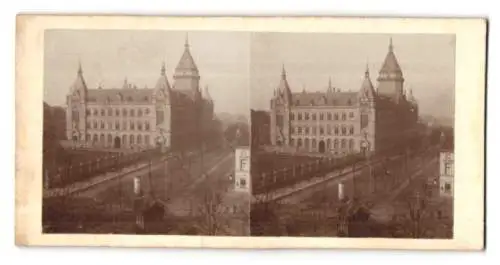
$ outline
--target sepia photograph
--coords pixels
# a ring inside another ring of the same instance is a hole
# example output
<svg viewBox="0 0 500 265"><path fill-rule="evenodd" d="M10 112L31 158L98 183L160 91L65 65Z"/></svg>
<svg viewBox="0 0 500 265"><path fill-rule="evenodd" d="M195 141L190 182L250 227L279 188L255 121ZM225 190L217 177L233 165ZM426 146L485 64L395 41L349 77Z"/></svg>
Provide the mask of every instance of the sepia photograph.
<svg viewBox="0 0 500 265"><path fill-rule="evenodd" d="M484 122L486 23L480 19L413 19L353 18L86 16L21 15L17 17L16 71L16 244L30 246L104 246L127 247L259 248L426 249L480 249L484 247Z"/></svg>
<svg viewBox="0 0 500 265"><path fill-rule="evenodd" d="M236 166L249 147L249 112L246 82L248 34L211 32L125 31L51 30L45 32L43 135L43 233L91 233L203 235L249 235L248 224L250 195L248 181ZM225 41L229 47L222 53L213 52L217 44Z"/></svg>
<svg viewBox="0 0 500 265"><path fill-rule="evenodd" d="M251 217L251 234L258 236L362 237L423 238L453 238L454 73L455 39L453 35L412 35L263 33L254 36L252 46L252 172L253 194Z"/></svg>

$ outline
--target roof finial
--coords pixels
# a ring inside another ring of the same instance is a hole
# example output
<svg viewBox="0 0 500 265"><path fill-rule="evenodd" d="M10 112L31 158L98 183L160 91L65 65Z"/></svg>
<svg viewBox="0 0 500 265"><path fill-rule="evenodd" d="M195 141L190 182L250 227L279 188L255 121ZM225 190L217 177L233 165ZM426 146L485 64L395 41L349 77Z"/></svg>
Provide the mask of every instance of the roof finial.
<svg viewBox="0 0 500 265"><path fill-rule="evenodd" d="M369 76L369 64L367 61L365 71L365 78L368 78Z"/></svg>
<svg viewBox="0 0 500 265"><path fill-rule="evenodd" d="M165 62L163 60L161 70L161 75L164 76L165 76L166 70L165 66Z"/></svg>
<svg viewBox="0 0 500 265"><path fill-rule="evenodd" d="M185 38L185 46L184 44L185 48L189 48L189 40L188 33L186 33Z"/></svg>
<svg viewBox="0 0 500 265"><path fill-rule="evenodd" d="M83 71L82 70L81 60L79 58L78 65L78 72L77 70L78 75L82 75Z"/></svg>
<svg viewBox="0 0 500 265"><path fill-rule="evenodd" d="M286 72L284 62L282 65L282 75L281 73L282 79L286 79Z"/></svg>
<svg viewBox="0 0 500 265"><path fill-rule="evenodd" d="M391 36L390 38L389 51L392 52L393 52L393 40Z"/></svg>

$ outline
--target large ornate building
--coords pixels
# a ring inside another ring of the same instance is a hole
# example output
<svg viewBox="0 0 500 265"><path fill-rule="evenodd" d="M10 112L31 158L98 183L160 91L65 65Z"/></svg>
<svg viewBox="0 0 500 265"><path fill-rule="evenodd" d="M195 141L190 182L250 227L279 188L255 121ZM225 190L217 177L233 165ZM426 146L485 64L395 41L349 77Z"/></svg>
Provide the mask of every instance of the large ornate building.
<svg viewBox="0 0 500 265"><path fill-rule="evenodd" d="M199 139L203 139L213 128L213 103L206 86L204 96L200 90L200 77L198 69L191 54L187 38L184 51L173 75L173 86L171 86L166 74L165 63L161 67L160 74L154 88L147 88L139 89L134 85L128 84L126 78L122 88L105 89L100 87L93 89L89 89L86 84L80 64L76 78L67 97L66 129L67 139L77 143L82 143L92 146L115 148L146 148L161 145L174 149L185 148L191 148L200 143Z"/></svg>
<svg viewBox="0 0 500 265"><path fill-rule="evenodd" d="M272 145L292 147L299 151L310 152L330 153L338 155L345 155L350 153L382 151L397 147L406 141L414 131L418 120L418 105L410 90L405 94L403 74L395 55L391 38L388 52L379 73L377 91L373 86L368 68L365 70L364 79L359 90L355 92L345 91L332 87L331 80L325 92L308 92L304 90L298 93L292 93L289 85L284 67L281 76L281 80L271 101L271 124L270 132Z"/></svg>

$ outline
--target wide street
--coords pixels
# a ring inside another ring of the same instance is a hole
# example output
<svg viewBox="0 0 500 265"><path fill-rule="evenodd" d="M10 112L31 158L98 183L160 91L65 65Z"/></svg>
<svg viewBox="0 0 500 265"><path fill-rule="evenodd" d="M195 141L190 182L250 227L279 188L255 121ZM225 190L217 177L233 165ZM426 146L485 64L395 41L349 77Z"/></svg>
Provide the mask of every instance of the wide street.
<svg viewBox="0 0 500 265"><path fill-rule="evenodd" d="M185 198L190 196L189 190L203 181L202 173L209 173L208 178L213 175L228 174L231 170L234 155L231 150L226 149L224 150L220 149L203 155L203 163L200 155L196 155L188 161L169 160L169 161L152 166L151 170L147 167L141 170L123 176L96 186L78 194L78 196L92 198L95 200L110 204L117 204L124 208L132 208L134 196L133 191L133 179L138 176L141 178L141 187L144 194L161 200L168 203L169 211L172 204L172 211L178 211L180 203L177 198Z"/></svg>
<svg viewBox="0 0 500 265"><path fill-rule="evenodd" d="M366 167L360 170L355 168L355 172L346 169L342 172L337 172L337 176L313 186L291 194L280 199L275 207L276 215L280 217L282 223L286 223L293 220L303 220L298 223L306 221L309 225L300 226L305 228L309 231L295 232L301 234L303 233L308 234L313 232L309 229L317 230L313 233L323 234L324 237L332 234L327 233L318 227L313 227L313 223L321 224L337 215L335 205L338 204L338 183L345 183L345 194L352 198L353 195L371 207L377 215L391 214L395 214L396 211L393 205L397 196L412 190L412 186L416 185L417 181L409 181L429 176L436 176L438 167L437 153L430 151L430 153L418 155L408 160L407 168L402 157L395 158L382 167L376 168L372 168L373 175L378 175L374 182L377 183L376 188L376 192L369 194L369 175L370 169ZM335 227L325 224L330 231ZM356 193L352 194L355 186Z"/></svg>

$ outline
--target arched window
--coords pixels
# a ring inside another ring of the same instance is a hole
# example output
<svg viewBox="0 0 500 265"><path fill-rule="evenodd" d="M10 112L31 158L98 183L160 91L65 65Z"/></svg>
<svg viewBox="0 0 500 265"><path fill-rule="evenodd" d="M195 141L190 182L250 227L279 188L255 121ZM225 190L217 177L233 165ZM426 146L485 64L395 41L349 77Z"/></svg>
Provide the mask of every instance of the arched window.
<svg viewBox="0 0 500 265"><path fill-rule="evenodd" d="M150 129L150 127L149 122L145 122L145 130L149 131Z"/></svg>
<svg viewBox="0 0 500 265"><path fill-rule="evenodd" d="M295 119L295 115L292 111L292 113L290 113L290 120L294 120Z"/></svg>
<svg viewBox="0 0 500 265"><path fill-rule="evenodd" d="M93 128L96 129L98 128L97 122L95 119L93 122Z"/></svg>
<svg viewBox="0 0 500 265"><path fill-rule="evenodd" d="M119 121L116 121L115 124L115 129L118 130L120 129L120 125Z"/></svg>
<svg viewBox="0 0 500 265"><path fill-rule="evenodd" d="M99 139L100 144L104 144L105 142L105 135L103 134L100 135L100 141Z"/></svg>
<svg viewBox="0 0 500 265"><path fill-rule="evenodd" d="M327 139L326 144L327 150L331 149L331 139Z"/></svg>
<svg viewBox="0 0 500 265"><path fill-rule="evenodd" d="M316 139L312 139L311 144L313 146L310 146L314 149L317 148Z"/></svg>
<svg viewBox="0 0 500 265"><path fill-rule="evenodd" d="M346 148L346 139L342 139L341 142L341 148Z"/></svg>
<svg viewBox="0 0 500 265"><path fill-rule="evenodd" d="M345 126L343 124L341 129L342 131L342 135L346 135L346 133L347 131Z"/></svg>
<svg viewBox="0 0 500 265"><path fill-rule="evenodd" d="M320 127L320 135L324 135L324 128L322 127Z"/></svg>
<svg viewBox="0 0 500 265"><path fill-rule="evenodd" d="M334 120L338 120L339 117L337 112L336 114L335 112L334 116Z"/></svg>
<svg viewBox="0 0 500 265"><path fill-rule="evenodd" d="M129 138L130 144L131 145L135 144L134 143L135 138L134 135L130 135L130 140Z"/></svg>
<svg viewBox="0 0 500 265"><path fill-rule="evenodd" d="M295 146L295 139L291 138L293 139L290 139L290 146Z"/></svg>
<svg viewBox="0 0 500 265"><path fill-rule="evenodd" d="M305 135L308 135L309 133L309 127L305 127Z"/></svg>
<svg viewBox="0 0 500 265"><path fill-rule="evenodd" d="M98 136L99 135L95 134L93 136L92 142L95 143L98 141Z"/></svg>
<svg viewBox="0 0 500 265"><path fill-rule="evenodd" d="M150 112L149 108L146 108L145 111L145 115L148 115Z"/></svg>
<svg viewBox="0 0 500 265"><path fill-rule="evenodd" d="M344 113L342 113L342 120L345 121L346 119L346 114Z"/></svg>
<svg viewBox="0 0 500 265"><path fill-rule="evenodd" d="M339 130L338 126L335 126L334 131L335 135L339 135Z"/></svg>
<svg viewBox="0 0 500 265"><path fill-rule="evenodd" d="M350 135L354 135L354 126L351 125L349 129L349 133Z"/></svg>
<svg viewBox="0 0 500 265"><path fill-rule="evenodd" d="M300 137L297 141L297 145L299 148L302 147L302 140Z"/></svg>
<svg viewBox="0 0 500 265"><path fill-rule="evenodd" d="M131 121L130 124L130 130L135 130L135 125L134 121Z"/></svg>
<svg viewBox="0 0 500 265"><path fill-rule="evenodd" d="M100 124L100 128L102 129L106 128L105 127L104 121L101 120Z"/></svg>
<svg viewBox="0 0 500 265"><path fill-rule="evenodd" d="M309 120L310 116L310 113L306 112L305 115L305 120Z"/></svg>
<svg viewBox="0 0 500 265"><path fill-rule="evenodd" d="M142 126L141 122L138 122L137 124L137 128L139 131L142 130Z"/></svg>
<svg viewBox="0 0 500 265"><path fill-rule="evenodd" d="M298 134L302 134L302 127L297 127L297 130Z"/></svg>
<svg viewBox="0 0 500 265"><path fill-rule="evenodd" d="M107 140L108 144L112 145L112 135L110 134L108 134L108 136Z"/></svg>
<svg viewBox="0 0 500 265"><path fill-rule="evenodd" d="M335 139L334 142L334 149L338 149L338 145L339 145L338 139Z"/></svg>
<svg viewBox="0 0 500 265"><path fill-rule="evenodd" d="M298 120L302 120L302 113L298 113Z"/></svg>
<svg viewBox="0 0 500 265"><path fill-rule="evenodd" d="M105 116L105 110L103 109L101 109L101 116Z"/></svg>
<svg viewBox="0 0 500 265"><path fill-rule="evenodd" d="M115 115L118 116L120 116L120 110L118 109L115 110Z"/></svg>
<svg viewBox="0 0 500 265"><path fill-rule="evenodd" d="M142 136L141 135L137 135L137 144L142 144Z"/></svg>
<svg viewBox="0 0 500 265"><path fill-rule="evenodd" d="M319 117L321 121L324 120L324 113L320 113Z"/></svg>
<svg viewBox="0 0 500 265"><path fill-rule="evenodd" d="M329 123L327 126L327 134L330 135L331 135L332 131L331 129L331 125Z"/></svg>
<svg viewBox="0 0 500 265"><path fill-rule="evenodd" d="M96 116L98 116L98 110L96 109L93 110L93 115Z"/></svg>

